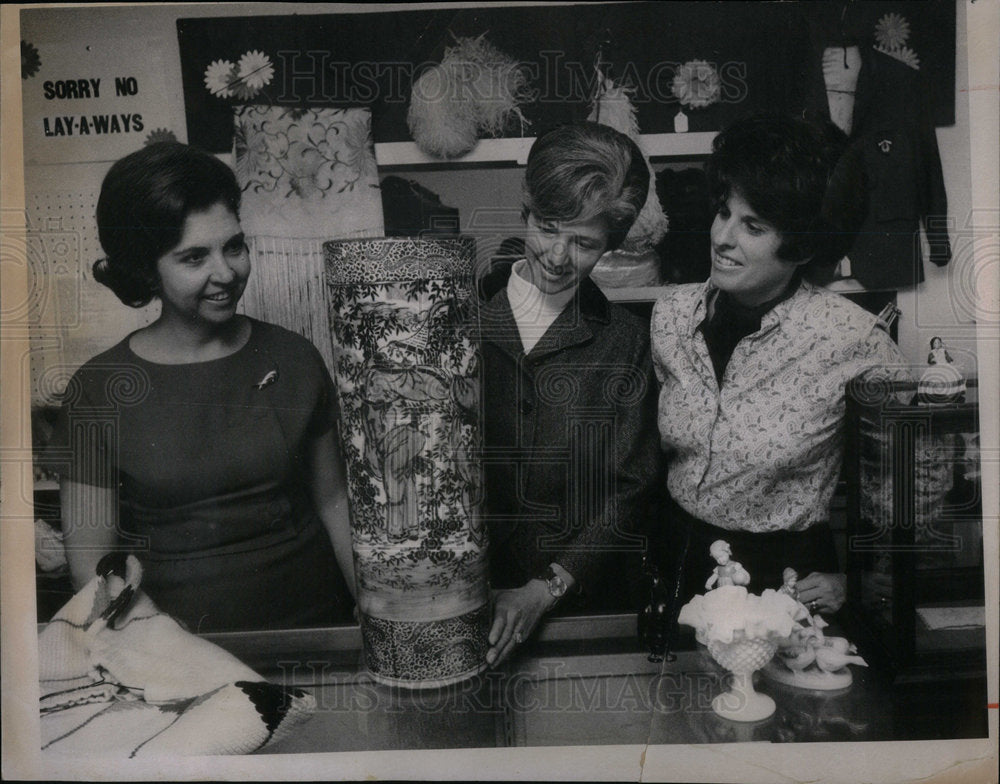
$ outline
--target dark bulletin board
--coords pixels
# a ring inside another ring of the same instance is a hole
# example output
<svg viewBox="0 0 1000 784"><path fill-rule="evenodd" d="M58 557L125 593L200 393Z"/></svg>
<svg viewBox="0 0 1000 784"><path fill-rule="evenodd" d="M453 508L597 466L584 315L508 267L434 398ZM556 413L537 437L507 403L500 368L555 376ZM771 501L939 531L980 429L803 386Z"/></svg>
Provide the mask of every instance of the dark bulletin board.
<svg viewBox="0 0 1000 784"><path fill-rule="evenodd" d="M709 60L720 70L722 101L708 108L688 111L690 131L718 130L734 118L756 110L799 111L805 91L820 69L817 45L850 40L871 47L876 20L892 10L903 15L910 24L910 45L920 55L920 74L933 105L936 125L954 123L955 7L952 0L925 0L921 2L862 2L695 2L598 4L437 10L375 13L181 19L177 22L189 142L218 153L232 148L232 100L212 96L204 84L205 69L216 59L238 60L245 51L265 51L275 66L274 79L253 101L288 106L368 106L372 109L375 141L409 141L406 117L412 81L430 64L439 62L456 36L481 36L526 67L538 97L521 108L531 124L523 132L531 136L552 125L586 118L594 86L594 67L599 50L614 76L635 85L640 128L646 133L671 132L678 104L669 91L675 66L693 59ZM523 135L519 121L507 128L506 135Z"/></svg>

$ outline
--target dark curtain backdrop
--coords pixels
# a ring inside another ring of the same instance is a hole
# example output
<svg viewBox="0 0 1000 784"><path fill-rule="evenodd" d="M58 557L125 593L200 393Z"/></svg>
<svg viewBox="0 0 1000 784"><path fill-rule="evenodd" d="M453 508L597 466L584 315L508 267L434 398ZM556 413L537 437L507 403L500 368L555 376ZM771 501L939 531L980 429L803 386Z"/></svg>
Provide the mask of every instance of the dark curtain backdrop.
<svg viewBox="0 0 1000 784"><path fill-rule="evenodd" d="M253 102L292 106L368 106L372 109L375 141L409 141L406 115L412 82L428 64L438 63L456 36L476 37L485 33L488 41L527 67L538 98L521 107L530 124L523 132L532 136L552 125L586 118L594 85L594 66L599 51L614 77L635 85L640 127L644 133L671 132L678 106L670 91L675 65L694 59L712 61L720 71L723 101L708 108L688 111L691 131L718 130L736 117L757 110L799 111L803 105L807 70L814 67L816 35L828 45L844 42L872 47L876 21L889 11L901 14L910 23L909 45L920 57L920 77L938 125L954 124L955 80L955 4L950 0L852 2L697 2L598 4L480 9L455 9L357 14L296 15L177 20L189 142L215 152L231 149L233 100L213 97L203 84L206 66L219 59L236 62L243 53L254 49L266 53L275 65L275 77ZM519 122L507 128L508 136L523 135Z"/></svg>

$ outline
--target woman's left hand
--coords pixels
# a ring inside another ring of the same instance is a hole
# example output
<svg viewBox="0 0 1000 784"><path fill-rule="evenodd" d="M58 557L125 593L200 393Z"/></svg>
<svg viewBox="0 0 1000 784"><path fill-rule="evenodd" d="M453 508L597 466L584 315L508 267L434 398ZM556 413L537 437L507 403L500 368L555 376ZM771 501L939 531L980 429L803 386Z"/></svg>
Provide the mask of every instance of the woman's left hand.
<svg viewBox="0 0 1000 784"><path fill-rule="evenodd" d="M799 601L807 607L812 614L820 613L827 614L835 612L841 608L846 598L846 575L842 573L826 573L812 572L806 577L798 581L797 586Z"/></svg>
<svg viewBox="0 0 1000 784"><path fill-rule="evenodd" d="M549 592L544 582L536 579L530 581L520 588L497 591L494 601L494 617L489 636L490 649L485 657L489 665L499 665L513 652L516 646L528 638L540 619L555 601Z"/></svg>

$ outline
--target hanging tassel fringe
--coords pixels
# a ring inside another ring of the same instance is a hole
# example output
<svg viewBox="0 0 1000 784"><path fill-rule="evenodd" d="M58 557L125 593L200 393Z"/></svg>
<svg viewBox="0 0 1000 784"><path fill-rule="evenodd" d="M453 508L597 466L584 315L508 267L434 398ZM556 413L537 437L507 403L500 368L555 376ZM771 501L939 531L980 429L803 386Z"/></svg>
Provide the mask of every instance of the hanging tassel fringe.
<svg viewBox="0 0 1000 784"><path fill-rule="evenodd" d="M281 326L305 337L318 348L332 375L334 366L329 317L325 304L323 239L296 239L260 236L247 236L247 243L253 263L253 273L250 277L241 303L242 309L246 315Z"/></svg>

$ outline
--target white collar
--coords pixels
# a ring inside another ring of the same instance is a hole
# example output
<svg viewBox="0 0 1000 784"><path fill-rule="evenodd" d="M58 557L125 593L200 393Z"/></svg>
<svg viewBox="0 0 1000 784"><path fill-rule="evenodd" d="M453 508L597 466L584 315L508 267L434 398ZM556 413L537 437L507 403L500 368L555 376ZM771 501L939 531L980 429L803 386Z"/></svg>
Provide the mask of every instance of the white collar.
<svg viewBox="0 0 1000 784"><path fill-rule="evenodd" d="M527 263L525 258L513 263L507 286L507 292L513 316L518 327L525 353L529 352L576 295L577 285L554 294L544 293L522 275Z"/></svg>

